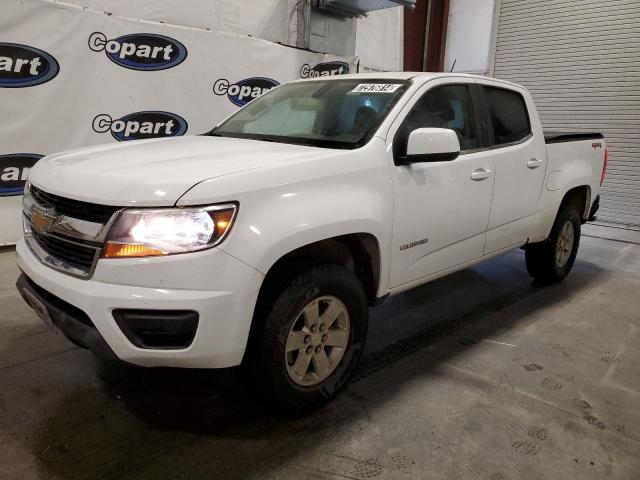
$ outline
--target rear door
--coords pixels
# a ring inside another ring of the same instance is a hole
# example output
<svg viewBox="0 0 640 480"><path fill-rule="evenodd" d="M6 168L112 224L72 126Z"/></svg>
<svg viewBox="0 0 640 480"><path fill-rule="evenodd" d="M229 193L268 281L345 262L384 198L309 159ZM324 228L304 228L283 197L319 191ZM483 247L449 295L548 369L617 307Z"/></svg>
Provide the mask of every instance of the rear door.
<svg viewBox="0 0 640 480"><path fill-rule="evenodd" d="M484 253L489 254L493 252L526 242L533 226L534 216L538 204L545 175L547 159L544 137L535 113L535 108L529 96L522 90L506 87L502 83L489 84L482 82L479 87L484 104L485 124L489 132L489 138L495 164L495 184Z"/></svg>
<svg viewBox="0 0 640 480"><path fill-rule="evenodd" d="M391 127L387 140L394 194L394 214L390 282L395 287L424 278L482 256L485 242L485 233L490 213L494 165L491 151L486 146L486 136L479 120L480 102L474 82L468 79L445 79L429 81L408 103ZM455 160L396 165L393 158L406 152L406 141L410 132L423 127L449 128L457 132L462 152Z"/></svg>

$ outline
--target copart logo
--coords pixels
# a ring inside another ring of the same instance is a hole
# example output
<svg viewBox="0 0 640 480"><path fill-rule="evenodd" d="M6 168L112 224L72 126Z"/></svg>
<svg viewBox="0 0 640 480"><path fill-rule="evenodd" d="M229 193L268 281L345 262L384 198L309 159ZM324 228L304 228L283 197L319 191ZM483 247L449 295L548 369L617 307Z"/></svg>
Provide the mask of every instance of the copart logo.
<svg viewBox="0 0 640 480"><path fill-rule="evenodd" d="M93 119L92 126L93 130L97 133L105 133L110 132L113 137L118 141L122 141L168 137L180 136L185 134L188 128L187 120L178 115L173 113L161 111L143 111L129 114L115 120L108 114L99 114Z"/></svg>
<svg viewBox="0 0 640 480"><path fill-rule="evenodd" d="M94 32L89 36L88 44L90 49L95 52L104 51L111 61L123 67L135 70L152 71L168 69L177 66L187 58L187 49L183 44L172 38L161 35L148 33L130 34L113 39L108 39L104 33Z"/></svg>
<svg viewBox="0 0 640 480"><path fill-rule="evenodd" d="M213 88L214 95L222 96L227 95L230 101L236 105L242 107L254 99L279 85L279 82L269 78L263 77L252 77L231 84L228 79L219 79L214 83Z"/></svg>
<svg viewBox="0 0 640 480"><path fill-rule="evenodd" d="M300 78L311 78L325 76L329 76L347 74L349 73L349 67L348 63L340 61L333 62L326 62L318 64L312 68L311 68L309 64L304 64L300 71Z"/></svg>
<svg viewBox="0 0 640 480"><path fill-rule="evenodd" d="M0 197L23 195L24 187L27 179L29 170L43 155L28 153L15 153L13 154L0 155Z"/></svg>
<svg viewBox="0 0 640 480"><path fill-rule="evenodd" d="M25 45L10 43L4 43L0 42L0 87L10 88L29 87L41 84L51 80L59 73L59 65L56 59L51 55L39 49Z"/></svg>

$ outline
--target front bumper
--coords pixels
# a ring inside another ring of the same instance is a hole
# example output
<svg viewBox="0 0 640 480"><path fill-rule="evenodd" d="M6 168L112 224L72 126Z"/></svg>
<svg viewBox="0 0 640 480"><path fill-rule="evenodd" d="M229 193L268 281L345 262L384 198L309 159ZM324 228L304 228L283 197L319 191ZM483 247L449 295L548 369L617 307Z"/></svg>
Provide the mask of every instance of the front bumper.
<svg viewBox="0 0 640 480"><path fill-rule="evenodd" d="M49 306L47 294L59 299L57 311L50 311L53 322L73 341L92 350L101 357L112 358L140 366L151 367L222 368L240 364L245 350L256 300L263 277L261 273L219 249L152 259L119 259L99 260L92 278L88 280L76 278L52 269L42 264L22 239L16 247L18 265L28 280L21 281L21 287L30 288L45 299L45 305ZM197 331L190 345L184 349L152 349L136 347L118 326L113 314L116 309L187 310L198 312L199 318ZM84 313L92 325L77 321L77 310ZM64 308L65 303L73 308Z"/></svg>
<svg viewBox="0 0 640 480"><path fill-rule="evenodd" d="M39 287L23 273L16 282L16 286L26 303L35 310L44 307L51 322L71 341L81 347L89 349L97 356L107 361L114 362L119 360L85 313ZM34 300L40 304L34 304Z"/></svg>

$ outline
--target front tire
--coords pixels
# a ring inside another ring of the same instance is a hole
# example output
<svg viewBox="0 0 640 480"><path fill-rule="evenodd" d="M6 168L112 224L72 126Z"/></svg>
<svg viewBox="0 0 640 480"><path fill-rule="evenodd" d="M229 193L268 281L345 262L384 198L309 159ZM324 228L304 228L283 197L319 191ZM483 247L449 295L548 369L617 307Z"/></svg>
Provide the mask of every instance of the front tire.
<svg viewBox="0 0 640 480"><path fill-rule="evenodd" d="M545 284L555 283L561 281L569 274L575 261L579 246L581 231L581 218L575 207L570 204L565 204L561 209L557 216L548 239L543 242L528 245L525 249L526 266L529 274L535 279Z"/></svg>
<svg viewBox="0 0 640 480"><path fill-rule="evenodd" d="M358 278L347 268L337 265L322 265L311 268L292 278L288 285L272 296L262 317L253 319L263 325L258 339L251 347L243 369L245 380L261 401L266 400L269 405L285 413L299 413L319 407L334 397L345 384L362 354L367 334L368 314L366 294Z"/></svg>

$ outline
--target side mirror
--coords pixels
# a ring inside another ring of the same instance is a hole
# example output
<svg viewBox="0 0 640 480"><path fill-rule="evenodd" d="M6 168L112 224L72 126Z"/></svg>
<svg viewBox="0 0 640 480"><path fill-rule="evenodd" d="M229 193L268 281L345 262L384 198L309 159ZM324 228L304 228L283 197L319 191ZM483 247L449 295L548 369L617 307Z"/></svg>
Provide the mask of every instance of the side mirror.
<svg viewBox="0 0 640 480"><path fill-rule="evenodd" d="M399 159L400 164L408 164L422 162L452 161L460 155L460 146L457 134L452 129L436 128L418 128L410 133L407 144L407 152L406 157Z"/></svg>

